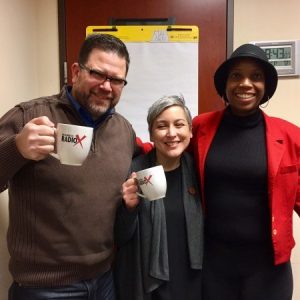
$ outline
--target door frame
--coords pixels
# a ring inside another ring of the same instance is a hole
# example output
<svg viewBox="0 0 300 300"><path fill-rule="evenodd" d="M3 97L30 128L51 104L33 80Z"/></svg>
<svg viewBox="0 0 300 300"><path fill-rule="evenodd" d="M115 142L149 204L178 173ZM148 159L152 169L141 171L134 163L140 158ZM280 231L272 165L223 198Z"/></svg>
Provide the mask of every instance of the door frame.
<svg viewBox="0 0 300 300"><path fill-rule="evenodd" d="M66 45L66 17L65 4L65 0L57 0L58 8L58 16L59 38L59 69L60 87L62 88L67 82L67 68ZM234 0L226 0L226 13L227 11L226 20L226 42L225 57L229 57L233 51L233 38L234 4ZM218 102L212 107L216 108L220 108L222 104ZM200 112L200 102L199 104L199 114Z"/></svg>

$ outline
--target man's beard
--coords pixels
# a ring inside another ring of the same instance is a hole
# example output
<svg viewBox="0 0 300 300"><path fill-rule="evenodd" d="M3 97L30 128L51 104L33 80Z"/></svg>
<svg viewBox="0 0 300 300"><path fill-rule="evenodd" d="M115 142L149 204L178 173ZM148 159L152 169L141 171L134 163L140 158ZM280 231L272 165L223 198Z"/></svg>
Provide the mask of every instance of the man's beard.
<svg viewBox="0 0 300 300"><path fill-rule="evenodd" d="M94 120L97 119L103 115L110 109L115 106L115 99L111 99L103 101L100 106L100 104L96 104L90 99L91 95L88 96L84 95L80 95L81 100L80 102L83 107L89 112Z"/></svg>
<svg viewBox="0 0 300 300"><path fill-rule="evenodd" d="M85 106L85 109L90 113L94 120L100 117L108 111L111 107L109 106L103 106L97 105L88 101Z"/></svg>

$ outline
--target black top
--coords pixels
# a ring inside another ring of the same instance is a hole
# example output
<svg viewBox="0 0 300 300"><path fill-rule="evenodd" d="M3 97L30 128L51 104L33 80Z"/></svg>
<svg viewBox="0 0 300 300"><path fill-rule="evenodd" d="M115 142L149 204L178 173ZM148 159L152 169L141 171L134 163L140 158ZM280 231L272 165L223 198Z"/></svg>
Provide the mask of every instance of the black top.
<svg viewBox="0 0 300 300"><path fill-rule="evenodd" d="M269 244L270 236L270 219L268 206L267 181L267 162L264 119L260 110L252 115L244 117L234 116L229 109L227 109L222 120L209 150L206 161L205 170L206 220L205 227L207 236L215 240L229 242L237 245L242 244L264 243Z"/></svg>
<svg viewBox="0 0 300 300"><path fill-rule="evenodd" d="M165 173L168 187L164 203L166 216L168 251L169 268L170 276L170 281L164 284L152 293L152 300L180 300L185 299L194 300L199 299L201 292L201 270L193 270L190 268L190 264L188 251L186 225L182 195L181 173L180 168Z"/></svg>
<svg viewBox="0 0 300 300"><path fill-rule="evenodd" d="M176 259L170 258L171 272L168 255L177 255L184 258L184 263L180 262L178 268L182 270L181 264L186 268L187 266L201 273L203 258L203 218L199 187L199 181L195 173L195 164L190 153L184 152L180 159L180 169L175 170L179 172L172 180L168 179L168 189L174 189L171 195L167 195L167 201L178 201L184 209L184 217L179 218L181 222L169 223L167 229L167 219L164 199L152 201L142 198L136 210L131 211L127 209L125 205L120 205L117 211L116 221L114 230L116 242L118 248L114 268L116 291L120 300L151 300L153 292L166 283L170 283L170 278L174 278L173 274L178 272L173 270L177 265ZM155 166L156 162L156 153L155 149L148 153L135 158L132 163L132 172ZM178 235L168 240L168 232L170 228ZM189 255L177 248L178 244L187 247ZM197 280L197 289L201 287L200 280Z"/></svg>

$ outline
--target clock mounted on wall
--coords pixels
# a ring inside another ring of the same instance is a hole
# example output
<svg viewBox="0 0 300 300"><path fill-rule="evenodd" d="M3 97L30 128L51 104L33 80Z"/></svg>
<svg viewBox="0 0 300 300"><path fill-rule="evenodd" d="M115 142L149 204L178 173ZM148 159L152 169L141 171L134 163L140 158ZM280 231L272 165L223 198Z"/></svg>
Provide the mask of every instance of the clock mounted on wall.
<svg viewBox="0 0 300 300"><path fill-rule="evenodd" d="M255 41L250 43L257 45L262 48L265 52L269 60L275 67L279 76L300 76L300 40L282 40L280 41Z"/></svg>

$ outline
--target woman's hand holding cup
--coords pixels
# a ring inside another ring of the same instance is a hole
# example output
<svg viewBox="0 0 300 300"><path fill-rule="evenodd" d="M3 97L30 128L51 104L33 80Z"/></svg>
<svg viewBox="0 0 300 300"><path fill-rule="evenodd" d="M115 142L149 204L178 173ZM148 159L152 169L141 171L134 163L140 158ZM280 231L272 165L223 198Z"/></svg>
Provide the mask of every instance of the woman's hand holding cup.
<svg viewBox="0 0 300 300"><path fill-rule="evenodd" d="M137 193L139 188L138 185L135 172L133 172L130 177L130 178L125 181L122 185L122 191L124 202L128 210L133 209L139 204L139 198Z"/></svg>

